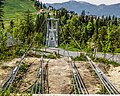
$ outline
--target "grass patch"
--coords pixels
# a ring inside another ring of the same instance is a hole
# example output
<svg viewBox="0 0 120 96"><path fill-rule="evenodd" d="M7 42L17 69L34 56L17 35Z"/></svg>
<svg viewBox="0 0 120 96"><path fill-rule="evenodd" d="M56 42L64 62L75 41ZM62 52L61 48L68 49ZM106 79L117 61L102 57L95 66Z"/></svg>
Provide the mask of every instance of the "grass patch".
<svg viewBox="0 0 120 96"><path fill-rule="evenodd" d="M56 59L56 56L52 54L48 55L44 55L44 58L55 59Z"/></svg>
<svg viewBox="0 0 120 96"><path fill-rule="evenodd" d="M109 61L108 59L102 58L95 58L91 56L90 56L93 61L96 62L103 63L108 65L111 64L115 67L116 67L120 66L120 64L114 61ZM75 58L73 58L73 60L78 61L87 61L86 56L85 58L84 54L80 54L80 56Z"/></svg>
<svg viewBox="0 0 120 96"><path fill-rule="evenodd" d="M9 68L9 66L5 66L5 65L0 68L5 69Z"/></svg>
<svg viewBox="0 0 120 96"><path fill-rule="evenodd" d="M22 14L29 9L32 13L35 12L37 12L33 5L34 5L34 2L30 0L5 0L4 9L4 18L7 19L15 18L20 16L20 14Z"/></svg>
<svg viewBox="0 0 120 96"><path fill-rule="evenodd" d="M20 57L23 55L26 49L27 48L23 48L25 47L21 45L15 45L17 46L13 46L6 48L2 48L2 51L0 51L0 62L12 60L13 58Z"/></svg>
<svg viewBox="0 0 120 96"><path fill-rule="evenodd" d="M27 70L28 65L26 63L22 63L19 70L21 72L25 72L23 71Z"/></svg>
<svg viewBox="0 0 120 96"><path fill-rule="evenodd" d="M116 67L120 66L120 64L116 62L107 60L108 59L102 58L97 58L93 61L103 63L108 65L111 64L115 67ZM93 57L92 60L94 59Z"/></svg>
<svg viewBox="0 0 120 96"><path fill-rule="evenodd" d="M62 45L58 47L60 48L71 51L80 51L80 49L79 48L75 48L75 47L68 45L70 44L66 45L64 45L60 44ZM64 47L65 46L67 47Z"/></svg>
<svg viewBox="0 0 120 96"><path fill-rule="evenodd" d="M87 61L86 56L85 58L84 54L80 54L80 56L73 58L73 60L78 61Z"/></svg>

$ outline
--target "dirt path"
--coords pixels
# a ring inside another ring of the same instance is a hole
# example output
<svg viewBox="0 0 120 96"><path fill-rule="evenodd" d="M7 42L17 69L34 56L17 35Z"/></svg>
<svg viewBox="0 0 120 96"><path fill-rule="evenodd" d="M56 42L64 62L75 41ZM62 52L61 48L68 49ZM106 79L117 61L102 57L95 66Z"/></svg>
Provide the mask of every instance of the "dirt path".
<svg viewBox="0 0 120 96"><path fill-rule="evenodd" d="M40 59L38 58L33 57L35 58L32 57L27 57L29 58L25 58L24 62L27 64L31 64L31 65L25 74L26 75L22 78L22 82L19 87L19 91L20 93L25 91L26 90L31 87L34 82L35 76L37 71L38 65L40 61Z"/></svg>
<svg viewBox="0 0 120 96"><path fill-rule="evenodd" d="M49 86L49 93L52 94L70 94L72 90L71 77L71 73L69 72L71 72L69 64L68 65L67 61L63 60L66 58L63 58L55 60L50 60L48 67L49 71L48 70L49 74L48 72L49 76L48 74Z"/></svg>
<svg viewBox="0 0 120 96"><path fill-rule="evenodd" d="M112 64L106 65L102 63L96 63L97 65L107 77L110 81L118 90L120 93L120 66L118 67L114 67Z"/></svg>
<svg viewBox="0 0 120 96"><path fill-rule="evenodd" d="M115 67L111 66L109 71L108 72L108 79L115 85L119 92L120 92L120 65L119 67Z"/></svg>

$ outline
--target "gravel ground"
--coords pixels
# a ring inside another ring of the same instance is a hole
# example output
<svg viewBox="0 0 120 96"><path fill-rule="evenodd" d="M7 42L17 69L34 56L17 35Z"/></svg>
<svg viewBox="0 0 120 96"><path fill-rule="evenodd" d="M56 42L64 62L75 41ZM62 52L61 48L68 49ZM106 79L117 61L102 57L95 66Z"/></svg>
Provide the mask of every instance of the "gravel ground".
<svg viewBox="0 0 120 96"><path fill-rule="evenodd" d="M72 90L71 78L71 74L70 72L71 72L69 64L65 61L65 58L61 58L61 59L54 60L50 60L48 67L49 71L48 69L49 73L48 72L49 87L49 93L52 94L70 94ZM67 58L66 59L67 61Z"/></svg>
<svg viewBox="0 0 120 96"><path fill-rule="evenodd" d="M119 91L120 93L120 67L113 67L111 64L110 70L108 72L108 78L116 87Z"/></svg>
<svg viewBox="0 0 120 96"><path fill-rule="evenodd" d="M66 57L58 59L50 59L50 60L48 64L48 75L49 89L49 93L52 94L69 94L71 93L73 88L72 85L72 78L71 80L72 75L71 74L72 70L69 63L68 62L68 58ZM77 60L76 65L83 79L90 94L94 94L98 92L99 92L100 88L100 83L98 79L96 77L93 71L90 67L90 65L86 62L80 61L78 62ZM33 84L35 75L37 70L40 58L32 57L29 57L25 58L24 62L28 63L26 64L31 64L31 66L22 79L23 82L20 84L18 84L19 92L22 92L29 88L32 84ZM98 64L98 67L107 75L109 80L116 86L119 91L120 91L120 67L113 67L111 64L109 70L107 69L105 69L105 65L103 64ZM20 60L20 58L16 58L11 61L3 63L5 64L0 65L0 83L2 82L7 75L12 69L16 64L16 62ZM8 66L4 69L3 70L3 66ZM46 62L48 59L43 60Z"/></svg>
<svg viewBox="0 0 120 96"><path fill-rule="evenodd" d="M31 57L27 57L29 58L25 58L24 62L29 65L30 64L31 64L30 68L28 70L25 74L26 75L22 78L22 82L23 83L19 84L18 88L19 86L19 90L18 90L20 93L25 91L26 90L31 87L31 86L34 82L35 77L37 70L40 59L39 58Z"/></svg>

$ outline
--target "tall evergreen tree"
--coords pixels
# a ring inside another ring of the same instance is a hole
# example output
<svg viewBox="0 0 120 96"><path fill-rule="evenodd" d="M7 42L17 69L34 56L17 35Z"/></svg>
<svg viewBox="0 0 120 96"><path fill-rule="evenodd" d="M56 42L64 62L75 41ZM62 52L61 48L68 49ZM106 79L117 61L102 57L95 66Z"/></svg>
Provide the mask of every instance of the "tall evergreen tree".
<svg viewBox="0 0 120 96"><path fill-rule="evenodd" d="M34 23L33 23L33 20L34 20L33 18L32 15L29 10L25 12L25 14L24 14L24 19L21 22L19 31L20 30L20 33L22 36L21 36L21 39L23 41L23 43L25 43L25 40L27 42L27 44L29 44L31 40L31 39L30 39L33 35L35 30L34 30L35 28L34 28ZM27 40L27 41L26 40Z"/></svg>
<svg viewBox="0 0 120 96"><path fill-rule="evenodd" d="M86 15L85 10L82 10L81 16L85 16Z"/></svg>
<svg viewBox="0 0 120 96"><path fill-rule="evenodd" d="M3 15L3 8L4 0L0 0L0 21Z"/></svg>

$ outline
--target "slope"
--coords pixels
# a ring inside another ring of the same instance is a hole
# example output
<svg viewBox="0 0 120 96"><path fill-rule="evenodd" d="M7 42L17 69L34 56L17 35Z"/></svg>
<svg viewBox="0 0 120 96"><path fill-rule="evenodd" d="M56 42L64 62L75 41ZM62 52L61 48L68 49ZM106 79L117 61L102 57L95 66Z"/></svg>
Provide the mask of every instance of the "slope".
<svg viewBox="0 0 120 96"><path fill-rule="evenodd" d="M32 12L36 12L36 10L33 5L35 3L33 1L29 0L5 0L4 11L4 18L7 19L14 18L19 15L28 10L28 9Z"/></svg>

